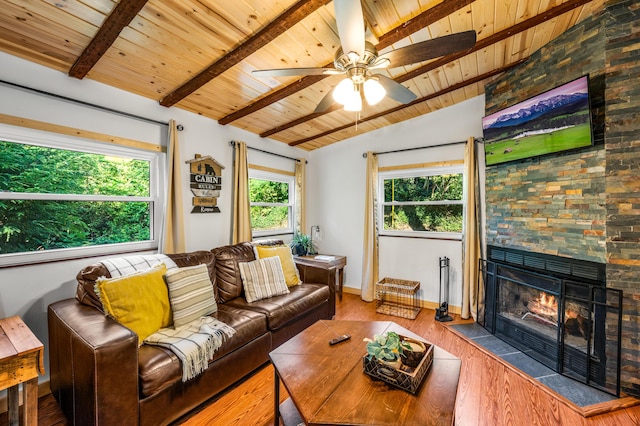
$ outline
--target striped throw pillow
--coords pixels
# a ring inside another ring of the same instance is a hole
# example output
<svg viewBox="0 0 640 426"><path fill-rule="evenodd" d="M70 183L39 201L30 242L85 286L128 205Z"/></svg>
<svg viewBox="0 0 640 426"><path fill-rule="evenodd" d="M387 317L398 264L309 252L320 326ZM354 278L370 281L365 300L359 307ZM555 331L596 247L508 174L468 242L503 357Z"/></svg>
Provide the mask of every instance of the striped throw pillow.
<svg viewBox="0 0 640 426"><path fill-rule="evenodd" d="M287 287L279 256L275 256L248 262L240 262L239 266L246 299L249 303L274 296L289 293L289 288Z"/></svg>
<svg viewBox="0 0 640 426"><path fill-rule="evenodd" d="M217 311L217 306L214 295L213 286L209 277L207 266L203 264L195 266L171 269L166 272L165 277L169 292L169 299L173 314L173 319L174 327L179 327L188 324L202 316L206 316Z"/></svg>

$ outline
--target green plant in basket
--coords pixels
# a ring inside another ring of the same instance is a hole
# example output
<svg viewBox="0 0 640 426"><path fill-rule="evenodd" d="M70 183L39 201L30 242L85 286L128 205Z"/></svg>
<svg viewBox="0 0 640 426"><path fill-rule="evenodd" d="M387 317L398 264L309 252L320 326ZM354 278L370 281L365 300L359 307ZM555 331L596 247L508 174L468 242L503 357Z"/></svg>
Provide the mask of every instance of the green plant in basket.
<svg viewBox="0 0 640 426"><path fill-rule="evenodd" d="M367 346L368 359L376 358L377 360L385 362L391 362L399 360L401 356L404 356L403 351L405 349L410 350L411 346L402 340L396 332L388 332L382 335L375 335L373 340L366 338Z"/></svg>

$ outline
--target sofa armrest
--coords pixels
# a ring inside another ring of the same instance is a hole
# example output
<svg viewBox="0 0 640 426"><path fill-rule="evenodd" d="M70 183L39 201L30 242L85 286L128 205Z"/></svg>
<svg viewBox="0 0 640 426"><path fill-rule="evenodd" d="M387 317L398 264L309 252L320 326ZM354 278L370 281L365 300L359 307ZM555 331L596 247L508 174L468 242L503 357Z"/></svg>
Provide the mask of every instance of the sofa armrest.
<svg viewBox="0 0 640 426"><path fill-rule="evenodd" d="M137 336L132 331L106 316L95 308L81 304L76 299L67 299L48 305L48 317L51 391L58 401L71 425L121 425L124 418L128 424L137 425L139 421L138 395L138 353Z"/></svg>
<svg viewBox="0 0 640 426"><path fill-rule="evenodd" d="M323 284L328 286L330 291L329 304L329 314L331 318L335 315L336 273L337 269L335 266L327 264L320 267L317 263L307 262L303 259L296 258L295 263L300 275L301 280L305 283Z"/></svg>

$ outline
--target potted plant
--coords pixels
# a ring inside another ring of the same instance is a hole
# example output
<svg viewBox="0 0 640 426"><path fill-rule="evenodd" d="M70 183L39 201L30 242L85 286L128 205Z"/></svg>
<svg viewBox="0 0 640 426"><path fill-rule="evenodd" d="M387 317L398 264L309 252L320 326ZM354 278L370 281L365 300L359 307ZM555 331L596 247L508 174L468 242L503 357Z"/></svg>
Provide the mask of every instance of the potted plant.
<svg viewBox="0 0 640 426"><path fill-rule="evenodd" d="M365 339L367 342L367 351L369 361L373 358L377 359L381 363L387 364L394 368L399 369L401 363L401 359L404 355L404 350L410 350L411 346L407 343L404 342L396 332L388 332L382 335L374 335L374 339Z"/></svg>
<svg viewBox="0 0 640 426"><path fill-rule="evenodd" d="M298 255L302 256L306 255L311 252L315 252L315 245L313 244L310 236L305 234L299 233L295 233L290 243L290 246L294 255Z"/></svg>

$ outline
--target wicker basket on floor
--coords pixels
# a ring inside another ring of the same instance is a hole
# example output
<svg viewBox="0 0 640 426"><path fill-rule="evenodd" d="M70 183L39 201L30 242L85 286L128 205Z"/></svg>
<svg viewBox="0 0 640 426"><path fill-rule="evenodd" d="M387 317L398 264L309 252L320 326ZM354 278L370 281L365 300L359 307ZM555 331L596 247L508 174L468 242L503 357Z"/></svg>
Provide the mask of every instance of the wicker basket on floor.
<svg viewBox="0 0 640 426"><path fill-rule="evenodd" d="M411 319L415 319L421 309L418 302L417 293L420 287L420 282L393 278L387 278L385 277L376 283L375 289L376 301L376 311L383 314L396 316Z"/></svg>

